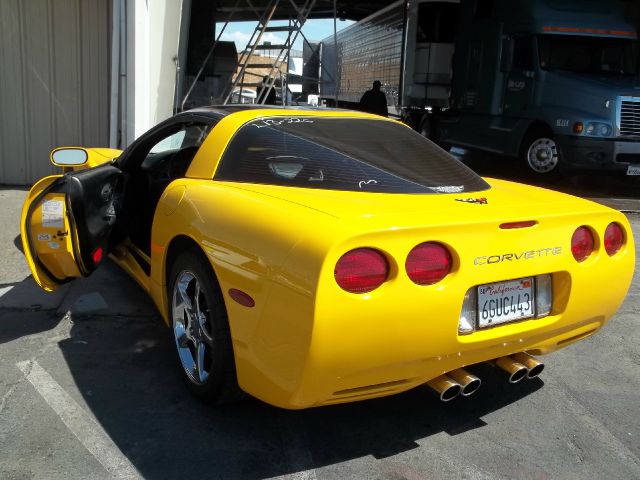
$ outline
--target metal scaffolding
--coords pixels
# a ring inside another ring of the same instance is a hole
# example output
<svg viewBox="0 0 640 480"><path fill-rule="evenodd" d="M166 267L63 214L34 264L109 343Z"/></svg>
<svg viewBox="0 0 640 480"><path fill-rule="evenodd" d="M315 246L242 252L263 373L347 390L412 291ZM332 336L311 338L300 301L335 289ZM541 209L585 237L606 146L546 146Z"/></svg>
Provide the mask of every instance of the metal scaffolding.
<svg viewBox="0 0 640 480"><path fill-rule="evenodd" d="M256 103L264 104L275 85L279 76L283 103L286 103L286 73L282 75L282 67L288 68L292 47L300 34L305 42L309 43L301 32L302 28L312 12L317 0L305 0L303 5L298 5L295 0L270 0L266 7L258 9L252 4L251 0L245 0L246 8L254 13L258 19L257 24L245 48L240 54L238 69L228 90L223 97L223 104L229 104L237 87L241 91L246 87L256 88L257 94ZM182 110L216 49L221 37L229 24L234 21L234 14L240 11L239 7L242 0L237 0L228 15L190 86L180 104ZM284 32L287 36L284 42L280 44L269 44L261 43L264 35L269 32ZM293 7L294 14L289 16L288 25L270 26L273 18L282 18L285 7L288 12ZM268 51L272 54L268 56L261 57L258 63L254 57L256 51ZM253 81L246 77L254 77ZM255 81L258 77L262 81Z"/></svg>

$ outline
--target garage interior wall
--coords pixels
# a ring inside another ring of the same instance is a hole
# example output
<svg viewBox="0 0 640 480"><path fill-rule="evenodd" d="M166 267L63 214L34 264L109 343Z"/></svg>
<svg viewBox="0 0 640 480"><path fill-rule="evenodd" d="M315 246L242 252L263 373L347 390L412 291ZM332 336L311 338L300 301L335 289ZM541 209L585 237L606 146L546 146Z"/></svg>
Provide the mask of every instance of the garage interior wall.
<svg viewBox="0 0 640 480"><path fill-rule="evenodd" d="M110 0L0 0L0 116L0 184L27 185L45 175L55 172L48 159L51 148L66 145L107 146L109 132Z"/></svg>

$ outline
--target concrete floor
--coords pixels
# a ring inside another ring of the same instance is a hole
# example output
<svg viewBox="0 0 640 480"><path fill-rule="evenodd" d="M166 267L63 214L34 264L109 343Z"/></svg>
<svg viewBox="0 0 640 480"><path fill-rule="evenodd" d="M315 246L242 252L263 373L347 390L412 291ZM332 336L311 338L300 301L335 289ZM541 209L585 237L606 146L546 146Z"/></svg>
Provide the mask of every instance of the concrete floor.
<svg viewBox="0 0 640 480"><path fill-rule="evenodd" d="M482 369L483 386L475 396L442 404L423 387L386 399L294 412L280 410L251 399L229 407L211 408L192 399L180 381L167 331L144 293L113 265L107 264L91 277L75 281L53 294L45 294L33 284L19 249L19 214L25 190L0 190L0 317L0 479L174 478L252 479L274 477L297 479L568 479L585 478L640 479L640 294L638 272L625 303L614 319L596 336L544 358L547 367L541 379L511 386L493 371ZM588 196L629 211L640 211L639 191L624 178L606 186L571 180L553 186ZM640 215L629 213L636 239L640 239Z"/></svg>

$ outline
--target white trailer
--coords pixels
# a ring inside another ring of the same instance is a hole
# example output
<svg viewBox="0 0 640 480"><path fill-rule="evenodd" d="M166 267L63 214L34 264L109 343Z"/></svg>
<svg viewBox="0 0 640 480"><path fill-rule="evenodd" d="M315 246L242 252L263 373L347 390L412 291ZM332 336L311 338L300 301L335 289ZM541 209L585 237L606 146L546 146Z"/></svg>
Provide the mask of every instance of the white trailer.
<svg viewBox="0 0 640 480"><path fill-rule="evenodd" d="M400 0L337 33L337 49L333 34L321 41L320 97L332 105L355 107L364 92L372 87L373 81L379 80L387 97L390 114L404 117L411 116L411 111L447 107L451 85L454 42L459 13L459 0L434 0L412 1Z"/></svg>

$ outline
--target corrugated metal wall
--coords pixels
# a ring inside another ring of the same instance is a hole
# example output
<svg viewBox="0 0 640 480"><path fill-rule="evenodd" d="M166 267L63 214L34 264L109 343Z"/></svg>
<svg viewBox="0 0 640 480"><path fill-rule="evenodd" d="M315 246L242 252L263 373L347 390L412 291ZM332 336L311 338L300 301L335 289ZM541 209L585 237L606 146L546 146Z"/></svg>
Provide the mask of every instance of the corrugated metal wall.
<svg viewBox="0 0 640 480"><path fill-rule="evenodd" d="M0 0L0 184L30 184L41 177L55 171L47 158L53 147L65 145L107 146L109 138L110 0Z"/></svg>

